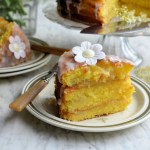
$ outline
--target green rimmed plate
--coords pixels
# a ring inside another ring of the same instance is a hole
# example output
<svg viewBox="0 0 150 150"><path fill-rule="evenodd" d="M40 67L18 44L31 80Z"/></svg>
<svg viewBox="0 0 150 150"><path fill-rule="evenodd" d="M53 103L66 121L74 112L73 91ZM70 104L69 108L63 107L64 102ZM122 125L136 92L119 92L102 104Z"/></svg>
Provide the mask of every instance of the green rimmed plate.
<svg viewBox="0 0 150 150"><path fill-rule="evenodd" d="M35 100L26 107L28 111L36 117L45 122L52 125L62 128L76 131L91 132L104 132L120 130L135 126L141 123L147 119L150 115L150 87L145 83L139 79L135 77L132 77L132 83L135 87L136 92L133 95L133 100L132 102L126 110L121 112L103 117L101 117L90 119L84 121L76 122L69 121L59 118L57 107L55 104L54 89L54 78L53 78L45 89L37 96ZM48 73L46 72L43 73L38 75L29 81L25 86L22 92L23 93L26 91L35 83L42 77Z"/></svg>

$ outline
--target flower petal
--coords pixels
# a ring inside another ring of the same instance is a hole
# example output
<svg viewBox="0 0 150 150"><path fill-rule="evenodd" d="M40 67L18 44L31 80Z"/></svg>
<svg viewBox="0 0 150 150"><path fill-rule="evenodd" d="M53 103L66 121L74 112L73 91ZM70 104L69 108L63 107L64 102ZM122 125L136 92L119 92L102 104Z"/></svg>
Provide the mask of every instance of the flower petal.
<svg viewBox="0 0 150 150"><path fill-rule="evenodd" d="M25 54L24 50L20 50L20 52L19 53L22 58L25 58L26 56L26 52Z"/></svg>
<svg viewBox="0 0 150 150"><path fill-rule="evenodd" d="M95 50L94 49L95 55L100 55L102 51L100 50Z"/></svg>
<svg viewBox="0 0 150 150"><path fill-rule="evenodd" d="M73 48L72 51L74 54L82 54L83 50L84 49L78 46L77 46Z"/></svg>
<svg viewBox="0 0 150 150"><path fill-rule="evenodd" d="M95 58L100 60L105 58L106 56L104 52L100 52L99 54L94 56Z"/></svg>
<svg viewBox="0 0 150 150"><path fill-rule="evenodd" d="M89 65L95 65L97 63L97 59L95 58L88 58L87 60L86 58L86 63Z"/></svg>
<svg viewBox="0 0 150 150"><path fill-rule="evenodd" d="M25 45L22 41L20 44L21 49L24 50L25 50Z"/></svg>
<svg viewBox="0 0 150 150"><path fill-rule="evenodd" d="M13 36L10 36L9 38L9 42L12 43L16 42L15 41L15 38L14 40Z"/></svg>
<svg viewBox="0 0 150 150"><path fill-rule="evenodd" d="M13 44L9 44L9 49L12 53L13 51L14 53Z"/></svg>
<svg viewBox="0 0 150 150"><path fill-rule="evenodd" d="M102 50L103 48L101 44L93 44L91 47L92 50L95 51L95 54L98 50L98 52Z"/></svg>
<svg viewBox="0 0 150 150"><path fill-rule="evenodd" d="M91 42L85 41L81 43L81 47L85 49L91 49L91 45L93 44L89 43Z"/></svg>
<svg viewBox="0 0 150 150"><path fill-rule="evenodd" d="M20 57L19 53L15 52L14 51L14 55L16 59L20 59Z"/></svg>
<svg viewBox="0 0 150 150"><path fill-rule="evenodd" d="M18 43L22 42L21 41L20 37L17 35L15 37L15 41Z"/></svg>
<svg viewBox="0 0 150 150"><path fill-rule="evenodd" d="M81 63L85 62L86 59L81 55L76 55L74 58L75 61Z"/></svg>

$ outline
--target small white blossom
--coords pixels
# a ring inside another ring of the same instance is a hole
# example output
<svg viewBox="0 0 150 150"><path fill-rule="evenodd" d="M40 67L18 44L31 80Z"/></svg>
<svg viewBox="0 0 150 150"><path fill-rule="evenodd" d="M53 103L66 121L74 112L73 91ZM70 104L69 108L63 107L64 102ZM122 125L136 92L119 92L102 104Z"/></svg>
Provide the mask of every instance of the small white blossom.
<svg viewBox="0 0 150 150"><path fill-rule="evenodd" d="M102 45L98 44L93 44L93 46L90 42L86 41L81 43L81 47L79 46L74 47L72 50L73 54L75 54L74 60L79 63L85 63L89 65L94 65L98 62L96 61L99 60L104 59L106 55L105 54L105 53L101 51L102 49Z"/></svg>
<svg viewBox="0 0 150 150"><path fill-rule="evenodd" d="M14 52L14 55L16 59L20 59L21 57L24 58L26 57L25 48L25 44L22 42L20 37L18 36L12 37L14 36L10 36L9 39L10 44L9 45L9 49L13 54Z"/></svg>

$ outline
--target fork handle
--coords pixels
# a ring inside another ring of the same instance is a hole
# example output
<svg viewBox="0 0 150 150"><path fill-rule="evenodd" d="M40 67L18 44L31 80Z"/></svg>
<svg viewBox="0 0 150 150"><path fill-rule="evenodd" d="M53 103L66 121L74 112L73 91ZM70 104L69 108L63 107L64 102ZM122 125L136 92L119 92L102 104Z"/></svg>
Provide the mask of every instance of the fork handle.
<svg viewBox="0 0 150 150"><path fill-rule="evenodd" d="M40 80L39 82L34 85L30 88L29 89L28 91L23 94L15 100L9 105L9 109L10 108L15 111L20 112L32 101L33 101L36 96L42 91L47 84L44 80Z"/></svg>

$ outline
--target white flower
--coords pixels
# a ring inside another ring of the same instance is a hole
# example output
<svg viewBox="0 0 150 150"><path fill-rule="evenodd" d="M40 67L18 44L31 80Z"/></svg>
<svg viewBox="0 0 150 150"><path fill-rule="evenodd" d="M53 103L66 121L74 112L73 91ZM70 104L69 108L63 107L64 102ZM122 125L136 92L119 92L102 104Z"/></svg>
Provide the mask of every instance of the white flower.
<svg viewBox="0 0 150 150"><path fill-rule="evenodd" d="M20 59L21 57L24 58L26 57L25 48L25 44L22 42L20 37L18 36L12 37L14 36L10 36L9 39L10 44L9 45L9 49L13 54L14 52L14 55L16 59Z"/></svg>
<svg viewBox="0 0 150 150"><path fill-rule="evenodd" d="M105 53L100 51L102 50L102 45L98 44L95 44L93 45L89 42L86 41L81 43L81 47L77 46L72 49L72 51L75 55L74 59L75 61L80 63L84 63L84 62L89 65L95 65L97 62L97 60L100 60L105 58Z"/></svg>

